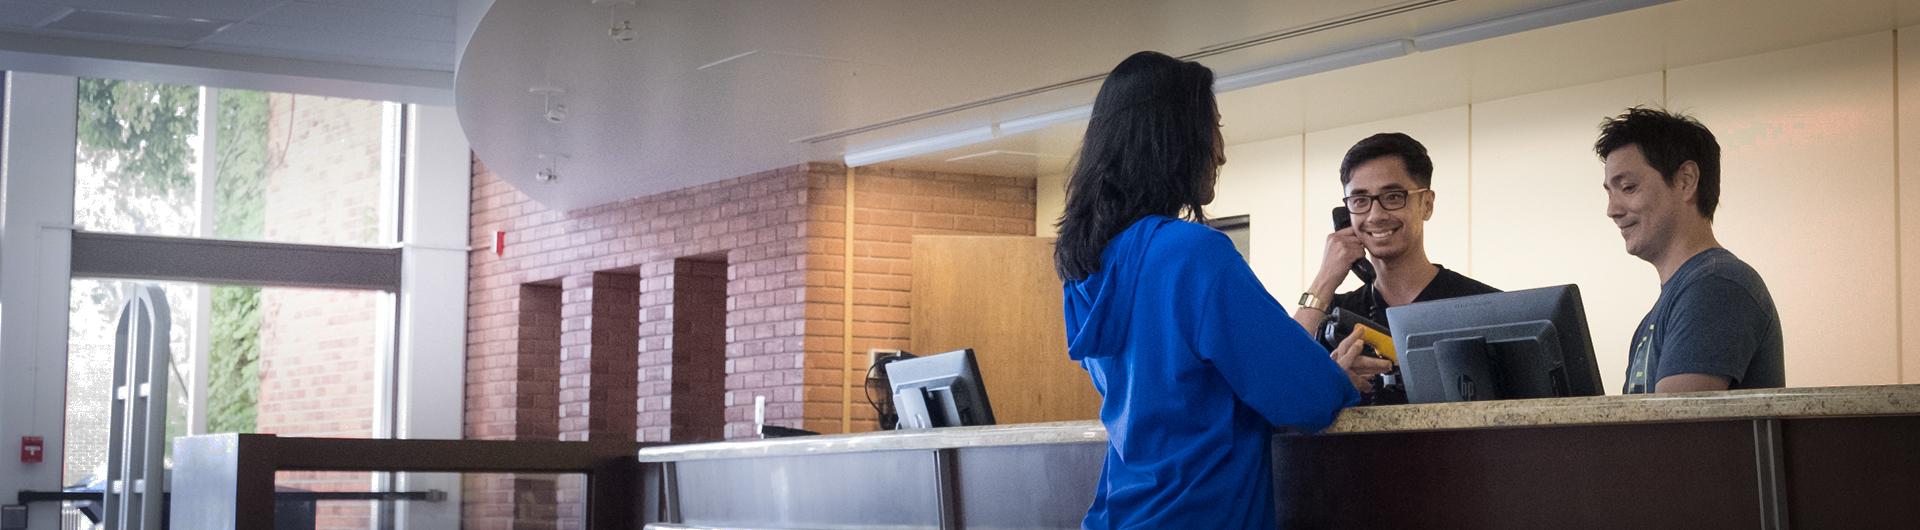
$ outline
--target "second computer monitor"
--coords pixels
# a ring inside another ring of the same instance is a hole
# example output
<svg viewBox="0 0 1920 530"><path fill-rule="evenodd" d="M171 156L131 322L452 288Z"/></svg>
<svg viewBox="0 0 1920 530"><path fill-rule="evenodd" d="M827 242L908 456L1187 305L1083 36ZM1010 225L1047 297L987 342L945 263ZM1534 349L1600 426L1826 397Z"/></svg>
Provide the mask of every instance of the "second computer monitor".
<svg viewBox="0 0 1920 530"><path fill-rule="evenodd" d="M939 427L993 425L995 421L973 350L966 349L957 351L892 362L884 367L892 389L894 406L899 416L898 429L913 429Z"/></svg>
<svg viewBox="0 0 1920 530"><path fill-rule="evenodd" d="M1417 303L1387 309L1410 403L1417 403L1603 395L1579 290L1573 284L1511 292L1497 293Z"/></svg>

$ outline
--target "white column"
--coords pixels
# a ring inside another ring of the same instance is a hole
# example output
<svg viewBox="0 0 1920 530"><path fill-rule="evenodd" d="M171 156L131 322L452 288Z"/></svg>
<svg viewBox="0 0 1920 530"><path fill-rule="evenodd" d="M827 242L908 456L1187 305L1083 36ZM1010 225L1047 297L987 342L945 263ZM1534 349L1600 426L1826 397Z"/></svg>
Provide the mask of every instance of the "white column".
<svg viewBox="0 0 1920 530"><path fill-rule="evenodd" d="M412 107L403 227L404 238L398 369L399 374L397 437L411 439L460 439L463 431L470 180L470 151L452 108L420 105ZM445 503L401 503L398 518L402 529L444 528L459 521L460 479L452 474L402 474L398 487L409 492L436 488L449 493Z"/></svg>
<svg viewBox="0 0 1920 530"><path fill-rule="evenodd" d="M379 224L380 243L389 244L408 241L397 225L403 210L411 215L412 207L399 205L402 176L409 168L403 168L402 139L411 131L401 131L402 118L401 113L406 112L406 105L386 102L383 106L381 130L382 134L381 151L382 169ZM375 340L379 361L376 365L376 380L383 383L376 388L376 405L372 434L374 438L400 438L396 413L399 405L394 383L398 368L397 307L395 297L399 292L380 297L375 318L376 335ZM372 485L377 490L384 488L386 484L377 483Z"/></svg>
<svg viewBox="0 0 1920 530"><path fill-rule="evenodd" d="M190 435L206 434L208 420L207 401L209 389L209 359L211 351L212 286L202 283L194 286L195 304L188 352L174 352L175 359L185 354L189 362L189 377L178 391L187 393L189 399L188 418ZM198 129L200 133L200 144L197 149L198 166L196 188L198 219L194 235L204 238L214 237L216 220L217 184L219 173L217 146L220 142L218 122L218 89L202 87L200 91L200 108Z"/></svg>
<svg viewBox="0 0 1920 530"><path fill-rule="evenodd" d="M398 341L397 333L398 293L383 292L378 294L374 319L376 363L376 403L371 434L373 438L395 438L397 429L396 381ZM401 214L400 189L403 172L402 142L410 132L401 130L406 104L388 102L381 105L381 169L378 224L379 243L396 244L404 239L397 225ZM382 492L395 491L394 475L390 473L371 473L370 491ZM375 511L370 526L377 528L391 528L392 511L381 509Z"/></svg>
<svg viewBox="0 0 1920 530"><path fill-rule="evenodd" d="M0 317L0 503L11 503L19 490L57 491L61 486L70 278L71 228L73 221L77 83L75 78L14 72L10 74L5 113L5 162L0 171L4 215L0 217ZM22 464L16 454L24 436L43 437L46 450L42 464ZM34 530L58 528L58 505L44 503L33 507L29 515Z"/></svg>

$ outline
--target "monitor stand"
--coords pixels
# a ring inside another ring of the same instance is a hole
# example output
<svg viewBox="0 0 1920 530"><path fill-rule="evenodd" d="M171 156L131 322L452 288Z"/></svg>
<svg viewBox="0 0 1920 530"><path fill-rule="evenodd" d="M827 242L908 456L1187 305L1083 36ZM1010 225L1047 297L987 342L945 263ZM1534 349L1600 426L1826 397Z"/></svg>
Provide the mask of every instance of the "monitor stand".
<svg viewBox="0 0 1920 530"><path fill-rule="evenodd" d="M899 420L896 428L900 430L933 428L924 393L918 387L895 394L893 401Z"/></svg>
<svg viewBox="0 0 1920 530"><path fill-rule="evenodd" d="M1467 401L1496 400L1500 398L1500 391L1491 356L1491 351L1484 337L1467 337L1445 340L1434 343L1434 355L1442 387L1447 400L1452 402Z"/></svg>

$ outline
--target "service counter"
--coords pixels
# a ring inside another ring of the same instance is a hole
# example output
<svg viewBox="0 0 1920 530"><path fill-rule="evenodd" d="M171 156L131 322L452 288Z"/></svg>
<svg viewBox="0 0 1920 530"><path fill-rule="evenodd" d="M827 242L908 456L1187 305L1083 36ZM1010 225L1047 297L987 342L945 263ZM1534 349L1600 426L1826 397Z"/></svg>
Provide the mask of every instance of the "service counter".
<svg viewBox="0 0 1920 530"><path fill-rule="evenodd" d="M1286 528L1880 528L1920 526L1920 385L1786 389L1350 408L1321 436L1279 435L1273 441L1276 506ZM637 453L642 465L652 470L645 505L660 501L662 518L648 528L826 529L831 528L1076 528L1100 473L1107 437L1098 422L1066 422L649 447Z"/></svg>

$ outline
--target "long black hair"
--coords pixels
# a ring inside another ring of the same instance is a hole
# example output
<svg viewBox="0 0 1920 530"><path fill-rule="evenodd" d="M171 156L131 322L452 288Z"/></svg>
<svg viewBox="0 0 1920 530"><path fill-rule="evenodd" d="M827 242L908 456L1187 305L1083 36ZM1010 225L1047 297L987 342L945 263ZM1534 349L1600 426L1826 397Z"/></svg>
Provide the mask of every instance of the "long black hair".
<svg viewBox="0 0 1920 530"><path fill-rule="evenodd" d="M1143 51L1126 58L1107 76L1095 100L1092 117L1067 185L1065 210L1056 225L1059 232L1055 252L1056 272L1063 281L1081 280L1102 269L1101 255L1109 241L1141 218L1154 214L1205 222L1203 206L1210 195L1217 168L1218 118L1211 70L1195 62L1180 60L1157 52Z"/></svg>

